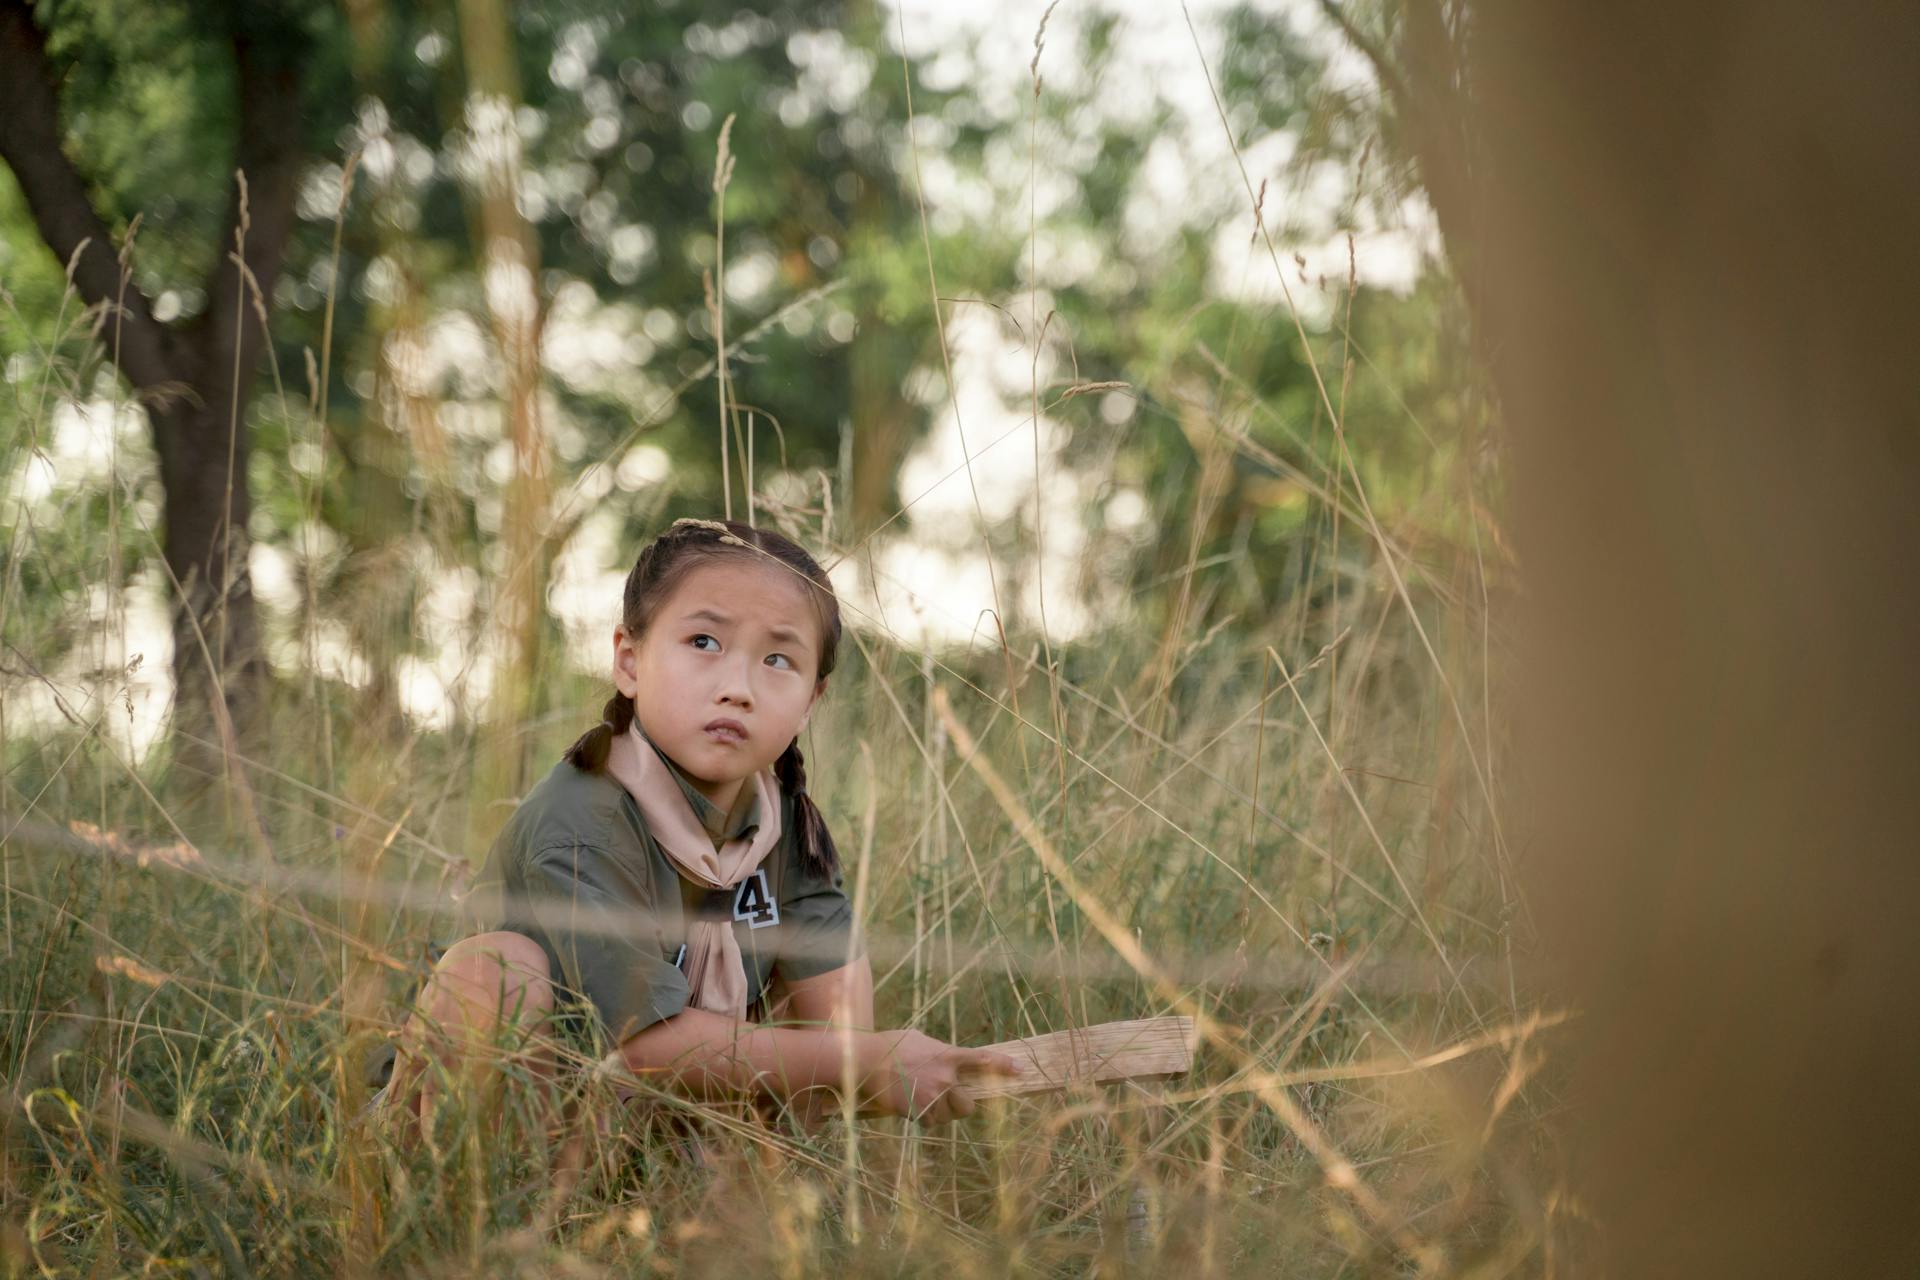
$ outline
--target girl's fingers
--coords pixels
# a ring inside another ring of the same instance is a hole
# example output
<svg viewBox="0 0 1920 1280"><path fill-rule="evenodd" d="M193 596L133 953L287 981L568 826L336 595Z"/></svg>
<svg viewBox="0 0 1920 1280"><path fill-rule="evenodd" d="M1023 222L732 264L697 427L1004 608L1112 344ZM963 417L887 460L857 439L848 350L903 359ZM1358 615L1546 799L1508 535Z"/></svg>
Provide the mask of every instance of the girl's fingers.
<svg viewBox="0 0 1920 1280"><path fill-rule="evenodd" d="M915 1110L912 1117L919 1124L930 1127L941 1125L972 1114L975 1108L975 1099L962 1087L956 1084L947 1087L935 1095L926 1105Z"/></svg>
<svg viewBox="0 0 1920 1280"><path fill-rule="evenodd" d="M969 1072L1010 1077L1021 1075L1021 1065L1016 1059L1004 1053L988 1050L969 1050L959 1065Z"/></svg>
<svg viewBox="0 0 1920 1280"><path fill-rule="evenodd" d="M912 1117L916 1123L927 1126L933 1126L944 1122L944 1094L936 1094L923 1106L915 1108L912 1113Z"/></svg>

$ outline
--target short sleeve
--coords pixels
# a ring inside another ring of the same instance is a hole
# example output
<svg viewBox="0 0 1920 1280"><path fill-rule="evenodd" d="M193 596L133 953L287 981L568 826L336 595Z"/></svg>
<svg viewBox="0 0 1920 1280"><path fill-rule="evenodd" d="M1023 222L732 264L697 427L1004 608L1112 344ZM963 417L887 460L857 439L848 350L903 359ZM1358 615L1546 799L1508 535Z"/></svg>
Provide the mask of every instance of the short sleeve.
<svg viewBox="0 0 1920 1280"><path fill-rule="evenodd" d="M689 990L683 973L665 957L658 905L647 885L607 851L586 845L572 844L539 850L526 859L524 892L514 911L536 927L535 937L545 946L559 980L593 1004L615 1043L686 1008ZM677 915L681 905L675 901L670 908Z"/></svg>
<svg viewBox="0 0 1920 1280"><path fill-rule="evenodd" d="M796 981L840 969L862 953L862 945L856 934L853 910L838 868L828 873L806 865L795 840L783 843L784 862L778 894L782 938L774 967L778 977Z"/></svg>

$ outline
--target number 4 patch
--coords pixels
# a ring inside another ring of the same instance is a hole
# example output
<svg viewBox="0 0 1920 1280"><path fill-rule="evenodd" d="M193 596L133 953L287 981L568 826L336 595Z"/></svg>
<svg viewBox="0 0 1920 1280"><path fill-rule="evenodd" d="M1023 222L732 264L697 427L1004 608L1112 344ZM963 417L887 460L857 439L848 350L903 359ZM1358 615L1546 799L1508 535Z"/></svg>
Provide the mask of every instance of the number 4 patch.
<svg viewBox="0 0 1920 1280"><path fill-rule="evenodd" d="M755 871L740 882L734 902L733 917L736 921L746 922L753 929L779 924L778 906L770 891L766 871L762 868Z"/></svg>

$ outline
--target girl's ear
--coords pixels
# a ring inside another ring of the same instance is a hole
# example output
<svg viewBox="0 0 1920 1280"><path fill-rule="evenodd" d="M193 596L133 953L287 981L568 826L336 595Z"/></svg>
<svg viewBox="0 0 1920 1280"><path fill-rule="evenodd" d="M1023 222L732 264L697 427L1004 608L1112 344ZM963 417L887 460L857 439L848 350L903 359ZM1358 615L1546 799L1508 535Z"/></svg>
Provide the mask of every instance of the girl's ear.
<svg viewBox="0 0 1920 1280"><path fill-rule="evenodd" d="M804 732L814 708L823 693L827 682L823 679L817 681L799 725L799 731Z"/></svg>
<svg viewBox="0 0 1920 1280"><path fill-rule="evenodd" d="M619 692L630 698L635 697L638 687L637 662L637 648L634 640L622 625L616 624L613 633L613 666L614 682Z"/></svg>

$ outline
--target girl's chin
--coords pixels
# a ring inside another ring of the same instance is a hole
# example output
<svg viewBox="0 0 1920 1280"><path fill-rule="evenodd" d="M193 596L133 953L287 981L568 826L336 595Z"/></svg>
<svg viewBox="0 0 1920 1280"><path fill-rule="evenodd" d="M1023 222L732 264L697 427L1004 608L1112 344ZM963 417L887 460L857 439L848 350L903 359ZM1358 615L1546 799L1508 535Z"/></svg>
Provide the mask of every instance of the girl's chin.
<svg viewBox="0 0 1920 1280"><path fill-rule="evenodd" d="M759 760L756 753L751 753L738 746L725 746L702 740L692 743L684 756L676 754L674 758L690 776L712 784L723 784L750 777L773 762Z"/></svg>

